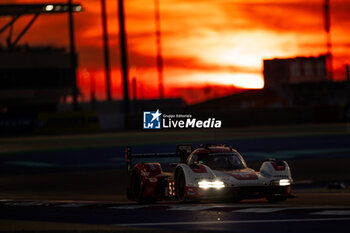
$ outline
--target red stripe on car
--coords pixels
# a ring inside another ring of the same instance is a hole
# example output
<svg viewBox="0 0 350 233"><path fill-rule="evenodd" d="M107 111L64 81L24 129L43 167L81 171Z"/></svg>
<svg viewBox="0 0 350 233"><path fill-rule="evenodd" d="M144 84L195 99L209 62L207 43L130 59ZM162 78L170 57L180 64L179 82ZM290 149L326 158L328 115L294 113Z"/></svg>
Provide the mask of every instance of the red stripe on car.
<svg viewBox="0 0 350 233"><path fill-rule="evenodd" d="M277 163L272 163L273 166L276 171L284 171L285 170L285 166L283 165L277 165Z"/></svg>

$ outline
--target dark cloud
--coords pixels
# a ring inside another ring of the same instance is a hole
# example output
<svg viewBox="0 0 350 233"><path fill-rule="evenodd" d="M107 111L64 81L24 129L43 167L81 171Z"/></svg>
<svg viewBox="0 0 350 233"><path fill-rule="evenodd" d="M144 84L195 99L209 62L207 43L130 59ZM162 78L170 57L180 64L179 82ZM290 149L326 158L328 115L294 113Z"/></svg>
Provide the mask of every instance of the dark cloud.
<svg viewBox="0 0 350 233"><path fill-rule="evenodd" d="M273 3L241 4L235 5L226 3L223 9L226 13L227 17L232 19L233 25L242 27L239 29L248 29L250 30L255 28L270 29L278 31L289 31L293 30L298 31L316 31L322 29L322 6L311 2L306 2L302 4L298 3ZM241 18L245 19L241 25L234 25L235 17L231 17L231 12L232 8L239 13Z"/></svg>
<svg viewBox="0 0 350 233"><path fill-rule="evenodd" d="M293 2L289 2L285 3L281 1L272 2L268 1L264 3L259 2L252 4L252 2L246 3L230 3L226 2L221 4L222 9L231 23L233 29L245 29L249 30L258 29L267 29L282 32L289 32L294 31L300 33L310 33L324 30L324 14L323 1L315 2L316 1ZM350 18L348 13L350 10L350 3L345 1L339 1L335 2L332 2L331 9L332 10L331 14L332 24L336 27L342 25L350 25Z"/></svg>

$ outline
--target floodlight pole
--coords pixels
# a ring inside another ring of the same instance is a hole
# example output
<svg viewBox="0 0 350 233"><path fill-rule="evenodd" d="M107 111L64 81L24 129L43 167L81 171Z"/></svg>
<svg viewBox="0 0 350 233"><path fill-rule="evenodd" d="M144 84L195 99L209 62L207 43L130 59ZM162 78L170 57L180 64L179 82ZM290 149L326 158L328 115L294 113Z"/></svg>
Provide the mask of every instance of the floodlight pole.
<svg viewBox="0 0 350 233"><path fill-rule="evenodd" d="M121 71L123 79L123 83L124 99L123 97L124 104L125 126L126 129L130 128L129 127L129 122L130 102L129 98L128 81L128 71L127 50L127 45L125 27L125 19L124 8L124 4L123 0L118 0L119 24L120 33L119 31L120 38L120 42L121 62Z"/></svg>
<svg viewBox="0 0 350 233"><path fill-rule="evenodd" d="M8 39L9 47L10 45L12 49L13 48L17 45L18 42L28 30L32 25L38 17L40 13L36 13L29 23L26 26L23 30L17 37L14 42L11 42L11 38L12 30L13 30L11 25L10 31L10 35Z"/></svg>
<svg viewBox="0 0 350 233"><path fill-rule="evenodd" d="M346 94L347 92L347 98L345 110L346 117L345 118L347 121L350 120L348 117L348 113L350 112L350 67L348 63L346 66L345 64L346 74L346 81L347 89Z"/></svg>
<svg viewBox="0 0 350 233"><path fill-rule="evenodd" d="M78 109L77 97L78 93L77 82L76 72L77 68L77 59L75 49L74 27L73 14L72 0L68 0L69 12L69 30L70 48L70 52L71 72L71 76L73 83L73 109L76 110Z"/></svg>
<svg viewBox="0 0 350 233"><path fill-rule="evenodd" d="M15 16L11 19L12 20L5 25L5 26L0 29L0 34L7 29L7 28L12 26L21 15L19 14Z"/></svg>
<svg viewBox="0 0 350 233"><path fill-rule="evenodd" d="M331 28L330 9L330 0L325 0L324 6L325 20L325 30L327 34L327 45L328 71L328 80L331 81L333 80L333 60L332 49L331 32Z"/></svg>
<svg viewBox="0 0 350 233"><path fill-rule="evenodd" d="M163 99L164 98L164 94L163 75L163 62L161 50L161 34L160 17L160 13L159 0L155 0L155 15L156 31L156 35L157 55L157 63L158 77L159 95L160 99Z"/></svg>
<svg viewBox="0 0 350 233"><path fill-rule="evenodd" d="M104 45L104 54L105 68L106 82L107 96L107 100L110 101L112 100L111 93L111 88L110 81L111 83L110 72L110 68L109 53L108 34L107 22L106 9L106 0L101 0L102 16L103 37Z"/></svg>

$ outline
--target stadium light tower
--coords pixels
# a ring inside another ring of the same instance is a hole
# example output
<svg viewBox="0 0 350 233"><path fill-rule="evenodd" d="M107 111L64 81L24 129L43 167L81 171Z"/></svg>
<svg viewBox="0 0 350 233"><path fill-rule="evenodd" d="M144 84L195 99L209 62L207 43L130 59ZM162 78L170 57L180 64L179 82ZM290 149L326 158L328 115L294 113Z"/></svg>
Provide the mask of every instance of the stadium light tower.
<svg viewBox="0 0 350 233"><path fill-rule="evenodd" d="M121 71L123 79L123 83L124 99L123 97L124 104L125 126L126 129L129 128L129 119L130 103L128 85L128 76L129 74L127 56L127 45L125 27L124 1L122 0L118 0L118 4L119 28L120 43L121 61Z"/></svg>
<svg viewBox="0 0 350 233"><path fill-rule="evenodd" d="M77 110L77 97L78 93L76 77L77 61L75 50L74 34L73 19L73 12L80 12L84 10L80 4L73 4L72 0L68 0L68 3L42 4L0 4L0 16L12 16L12 19L5 26L0 29L0 34L10 27L10 33L7 39L9 49L13 49L17 45L19 41L28 30L38 17L41 14L47 14L68 13L69 17L70 46L71 62L71 74L73 83L73 87L72 91L73 95L73 108ZM22 15L34 15L33 17L16 38L12 42L12 28L14 24Z"/></svg>
<svg viewBox="0 0 350 233"><path fill-rule="evenodd" d="M110 84L111 80L109 54L108 34L107 22L106 7L106 0L101 0L101 4L102 22L103 34L104 54L105 68L107 96L107 100L110 101L112 100L111 93L111 86Z"/></svg>
<svg viewBox="0 0 350 233"><path fill-rule="evenodd" d="M71 72L71 77L73 81L73 109L76 110L78 109L78 105L77 101L78 91L76 74L77 68L77 60L75 46L74 26L73 9L72 0L68 0L68 8L69 14L68 12L69 28L69 32L70 48L70 52Z"/></svg>
<svg viewBox="0 0 350 233"><path fill-rule="evenodd" d="M0 4L0 17L12 16L12 19L0 29L0 34L8 28L13 26L16 21L23 15L34 15L30 21L12 42L12 32L7 39L9 47L15 47L19 41L29 29L34 22L40 14L49 14L66 13L70 10L68 4L61 3L63 4ZM83 9L80 4L72 4L72 12L81 12Z"/></svg>
<svg viewBox="0 0 350 233"><path fill-rule="evenodd" d="M156 31L156 35L157 55L157 62L158 78L159 92L159 96L161 99L164 98L164 94L163 77L163 62L161 50L161 36L160 17L160 13L159 0L155 0L155 15Z"/></svg>

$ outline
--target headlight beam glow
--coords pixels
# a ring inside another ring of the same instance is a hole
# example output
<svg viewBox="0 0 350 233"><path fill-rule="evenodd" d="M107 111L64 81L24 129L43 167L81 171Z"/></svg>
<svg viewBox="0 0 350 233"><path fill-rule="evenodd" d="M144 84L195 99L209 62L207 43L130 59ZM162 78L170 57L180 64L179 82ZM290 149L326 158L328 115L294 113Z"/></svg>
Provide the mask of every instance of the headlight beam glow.
<svg viewBox="0 0 350 233"><path fill-rule="evenodd" d="M207 181L203 180L203 181L198 182L199 188L207 189L211 188L220 189L225 187L224 183L221 181L215 180L217 181Z"/></svg>
<svg viewBox="0 0 350 233"><path fill-rule="evenodd" d="M279 185L282 186L287 186L291 184L290 180L288 179L283 179L279 180Z"/></svg>

